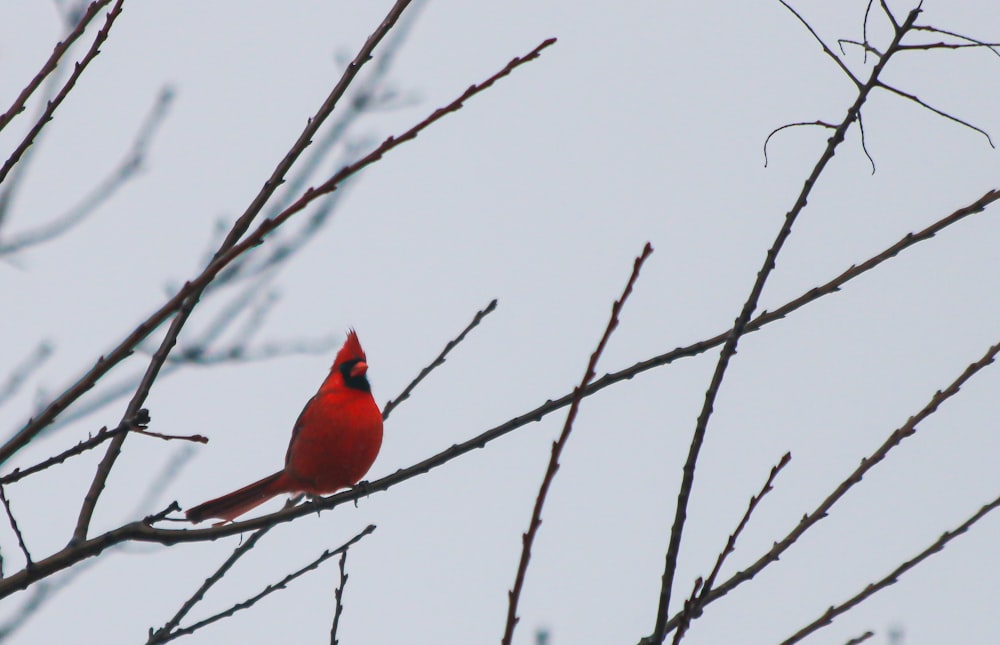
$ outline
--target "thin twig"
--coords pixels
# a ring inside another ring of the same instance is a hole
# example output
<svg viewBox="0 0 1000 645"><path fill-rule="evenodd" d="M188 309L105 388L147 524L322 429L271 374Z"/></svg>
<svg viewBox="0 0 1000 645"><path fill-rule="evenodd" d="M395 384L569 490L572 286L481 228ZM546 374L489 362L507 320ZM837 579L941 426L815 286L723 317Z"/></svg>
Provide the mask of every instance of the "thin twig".
<svg viewBox="0 0 1000 645"><path fill-rule="evenodd" d="M791 453L786 452L771 470L764 484L756 495L752 496L745 512L734 531L730 535L725 546L718 556L712 571L702 584L699 576L699 583L685 603L682 611L679 617L673 641L674 645L680 643L692 619L700 613L700 609L705 603L708 594L712 589L726 559L735 549L736 542L748 523L755 509L763 497L772 490L774 481L778 474L791 460Z"/></svg>
<svg viewBox="0 0 1000 645"><path fill-rule="evenodd" d="M181 606L175 614L160 628L156 630L150 628L147 645L151 645L166 642L173 631L196 604L202 600L209 589L222 579L241 557L254 548L256 544L272 527L265 527L256 531L233 551L230 555L199 587Z"/></svg>
<svg viewBox="0 0 1000 645"><path fill-rule="evenodd" d="M105 24L97 34L90 48L81 60L74 65L73 70L63 87L47 104L41 116L0 169L0 185L5 180L10 171L17 163L26 150L30 147L41 130L52 118L55 111L67 96L91 61L100 53L100 47L107 39L112 26L122 10L123 0L118 0L106 17Z"/></svg>
<svg viewBox="0 0 1000 645"><path fill-rule="evenodd" d="M844 645L858 645L864 642L873 637L874 637L875 633L874 631L868 630L862 634L847 641Z"/></svg>
<svg viewBox="0 0 1000 645"><path fill-rule="evenodd" d="M631 293L644 263L654 250L648 241L639 256L635 260L631 274L619 299L613 303L609 321L596 348L590 357L585 373L579 385L574 389L572 401L562 430L559 437L552 445L550 459L537 495L528 529L522 536L522 551L513 587L509 593L509 604L504 634L501 641L502 645L511 645L514 630L518 621L517 608L531 554L531 548L541 523L541 514L547 494L559 465L559 457L568 440L583 397L583 393L588 384L594 379L596 366L612 334L619 324L619 317L626 301Z"/></svg>
<svg viewBox="0 0 1000 645"><path fill-rule="evenodd" d="M435 369L444 363L448 354L459 344L464 340L468 333L478 326L482 320L496 309L498 301L494 298L485 308L477 312L470 323L465 327L459 335L447 343L439 355L414 378L395 399L387 401L382 411L383 420L387 419L393 410L402 402L407 399L418 384Z"/></svg>
<svg viewBox="0 0 1000 645"><path fill-rule="evenodd" d="M11 527L16 536L19 547L26 561L25 570L31 570L34 564L30 553L23 538L23 536L11 510L9 502L4 491L4 487L0 484L0 501L3 505L5 510Z"/></svg>
<svg viewBox="0 0 1000 645"><path fill-rule="evenodd" d="M91 449L127 430L126 426L120 426L110 431L105 426L95 435L58 454L32 466L23 469L19 468L0 478L0 486L12 483L61 463L67 459Z"/></svg>
<svg viewBox="0 0 1000 645"><path fill-rule="evenodd" d="M996 148L988 132L972 124L928 104L915 95L904 92L896 88L880 82L879 81L878 86L884 89L914 102L932 112L975 131L986 137L991 147Z"/></svg>
<svg viewBox="0 0 1000 645"><path fill-rule="evenodd" d="M144 431L150 420L148 410L141 408L134 417L122 422L113 431L104 426L91 438L81 441L74 446L37 464L23 469L19 468L0 478L0 485L13 483L28 476L47 469L63 462L67 459L87 451L120 434L130 431ZM155 437L155 433L150 433Z"/></svg>
<svg viewBox="0 0 1000 645"><path fill-rule="evenodd" d="M768 167L768 158L767 147L771 138L779 132L788 128L806 126L818 126L836 130L838 126L819 120L808 122L798 122L785 124L771 131L766 138L763 146L764 162L764 167Z"/></svg>
<svg viewBox="0 0 1000 645"><path fill-rule="evenodd" d="M918 554L902 563L886 576L869 584L862 590L841 604L829 607L820 617L785 640L781 645L792 645L821 628L832 623L835 618L863 602L879 591L897 582L901 576L931 556L943 550L951 540L965 533L975 524L991 512L1000 506L1000 496L984 506L955 529L945 532L934 542Z"/></svg>
<svg viewBox="0 0 1000 645"><path fill-rule="evenodd" d="M346 548L341 554L339 565L339 583L335 590L335 611L332 623L330 638L331 645L339 645L339 641L337 636L340 618L343 611L343 593L349 576L346 571L346 562L348 551Z"/></svg>
<svg viewBox="0 0 1000 645"><path fill-rule="evenodd" d="M690 593L683 603L682 616L691 616L694 612L694 605L697 601L697 597L703 585L703 578L697 577L694 582L692 589ZM682 623L682 626L675 631L672 641L672 645L679 645L687 631L688 623Z"/></svg>
<svg viewBox="0 0 1000 645"><path fill-rule="evenodd" d="M199 434L189 435L169 435L151 431L141 428L133 428L132 432L164 440L180 440L205 444L209 441L207 437Z"/></svg>
<svg viewBox="0 0 1000 645"><path fill-rule="evenodd" d="M997 56L1000 57L1000 51L997 51L996 47L1000 47L1000 44L994 43L989 43L972 38L965 35L950 31L937 28L927 25L917 25L913 27L914 30L931 32L962 39L976 46L987 47Z"/></svg>
<svg viewBox="0 0 1000 645"><path fill-rule="evenodd" d="M363 538L375 530L375 525L370 525L337 549L324 551L319 557L300 569L286 576L276 583L267 586L262 591L246 600L236 604L224 611L184 628L178 629L160 638L156 643L164 643L194 632L213 623L233 615L242 610L249 608L270 594L286 588L288 584L310 571L314 570L327 560L342 553Z"/></svg>
<svg viewBox="0 0 1000 645"><path fill-rule="evenodd" d="M884 57L876 63L867 82L862 86L843 120L829 140L825 149L803 186L792 208L788 211L759 271L749 294L721 351L694 430L685 464L666 553L657 612L652 633L639 641L644 645L659 645L665 638L672 587L698 459L715 403L729 364L758 304L765 284L775 266L776 259L792 230L793 224L806 205L813 188L838 147L844 140L847 130L856 119L869 95L879 83L879 76L898 46L901 39L919 15L919 9L910 12L902 28L898 30Z"/></svg>
<svg viewBox="0 0 1000 645"><path fill-rule="evenodd" d="M778 0L781 4L799 20L812 35L821 46L823 50L840 68L859 90L862 86L861 81L855 76L841 59L831 50L808 22L793 8L784 0Z"/></svg>
<svg viewBox="0 0 1000 645"><path fill-rule="evenodd" d="M110 0L94 0L81 16L73 30L61 41L56 44L52 53L38 72L15 99L11 106L0 118L0 130L4 129L16 115L22 112L28 99L38 88L46 77L58 67L61 58L84 32L89 24L105 5L110 4Z"/></svg>

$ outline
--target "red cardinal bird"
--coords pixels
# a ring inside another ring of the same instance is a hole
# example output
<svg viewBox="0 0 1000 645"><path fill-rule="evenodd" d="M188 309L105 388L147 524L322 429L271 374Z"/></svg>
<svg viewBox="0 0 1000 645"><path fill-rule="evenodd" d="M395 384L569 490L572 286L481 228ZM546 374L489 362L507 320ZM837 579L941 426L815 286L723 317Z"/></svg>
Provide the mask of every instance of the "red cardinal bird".
<svg viewBox="0 0 1000 645"><path fill-rule="evenodd" d="M328 494L355 484L366 474L377 456L382 442L383 426L381 413L373 398L367 375L366 357L355 332L351 329L343 346L338 353L330 372L317 393L307 403L295 423L286 456L284 469L238 490L189 509L185 514L191 522L197 523L209 517L230 521L279 494L288 493Z"/></svg>

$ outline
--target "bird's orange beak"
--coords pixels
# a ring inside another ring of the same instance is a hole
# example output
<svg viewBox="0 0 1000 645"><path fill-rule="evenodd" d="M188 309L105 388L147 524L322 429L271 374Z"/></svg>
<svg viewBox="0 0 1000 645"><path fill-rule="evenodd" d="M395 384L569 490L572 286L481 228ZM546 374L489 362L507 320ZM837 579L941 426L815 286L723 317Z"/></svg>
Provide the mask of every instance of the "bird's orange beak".
<svg viewBox="0 0 1000 645"><path fill-rule="evenodd" d="M352 378L366 375L368 367L367 363L363 361L360 361L351 368L350 375Z"/></svg>

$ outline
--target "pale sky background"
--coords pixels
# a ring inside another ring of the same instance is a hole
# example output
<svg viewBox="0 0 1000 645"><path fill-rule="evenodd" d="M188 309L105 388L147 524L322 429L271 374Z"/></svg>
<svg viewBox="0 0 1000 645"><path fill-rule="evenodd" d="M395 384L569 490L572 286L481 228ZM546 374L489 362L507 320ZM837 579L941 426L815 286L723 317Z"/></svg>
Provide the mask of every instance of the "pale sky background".
<svg viewBox="0 0 1000 645"><path fill-rule="evenodd" d="M363 118L353 134L378 139L400 132L550 36L557 45L364 173L342 200L334 220L272 283L283 296L259 336L262 341L324 337L356 326L367 352L377 402L392 398L493 297L501 306L392 416L371 479L387 475L571 390L580 377L638 252L648 239L655 247L598 370L601 374L720 332L736 317L777 229L830 135L820 129L791 129L772 139L768 169L761 150L767 133L786 122L841 119L856 92L803 27L777 3L432 1L421 11L389 77L407 105ZM4 233L25 230L64 213L120 159L161 86L171 83L177 96L141 176L72 233L0 264L4 308L0 366L15 365L43 338L57 350L19 397L0 408L0 429L8 434L164 300L166 289L198 273L216 221L239 215L339 77L339 54L353 55L392 2L130 2L114 27L110 39L48 128ZM702 453L677 575L674 608L713 560L768 472L786 450L794 455L725 567L724 578L757 558L897 427L997 341L1000 217L996 205L742 342L722 389ZM189 623L242 600L373 522L379 527L349 555L341 643L490 643L500 639L521 540L563 411L382 494L276 528L191 613ZM651 630L681 467L717 351L639 375L585 400L547 503L521 603L516 643L533 643L536 628L549 629L552 645L633 643ZM999 367L984 370L873 472L774 567L708 608L684 642L765 644L779 641L884 574L1000 494ZM772 309L1000 185L1000 155L981 135L882 91L864 109L867 142L879 170L872 176L854 127L810 199L765 291L761 307ZM292 423L329 369L330 353L178 373L157 383L147 403L155 432L207 434L211 440L143 513L158 511L174 498L187 508L280 468ZM161 626L239 542L231 537L211 544L134 548L101 558L51 601L11 642L142 643L149 627ZM808 641L839 644L872 628L882 644L893 626L905 629L905 645L997 643L1000 516L995 513L921 567ZM885 80L1000 137L1000 58L983 50L912 52L891 62ZM255 607L186 639L187 643L328 643L337 571L333 560ZM102 449L6 489L36 559L64 546ZM4 2L0 19L0 98L4 109L49 54L62 29L51 2ZM130 437L98 508L92 534L128 521L153 477L180 447L148 438ZM1000 41L1000 16L993 1L927 0L921 22L986 40ZM865 1L794 3L828 41L860 37ZM120 419L122 400L46 437L3 468L29 465ZM20 567L15 540L3 521L0 544L8 572ZM30 120L26 114L0 138L4 159ZM189 323L195 333L219 304L208 303ZM147 358L136 355L112 375L141 371ZM867 77L860 50L848 49L846 61ZM0 606L0 619L19 609L23 593ZM877 16L872 32L887 43L885 23ZM900 18L912 6L890 2Z"/></svg>

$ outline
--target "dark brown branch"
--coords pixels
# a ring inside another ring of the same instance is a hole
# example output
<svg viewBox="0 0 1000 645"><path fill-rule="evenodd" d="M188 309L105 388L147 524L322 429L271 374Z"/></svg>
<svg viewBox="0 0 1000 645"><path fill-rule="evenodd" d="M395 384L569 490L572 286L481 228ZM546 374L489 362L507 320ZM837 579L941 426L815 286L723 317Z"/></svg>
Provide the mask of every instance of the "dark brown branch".
<svg viewBox="0 0 1000 645"><path fill-rule="evenodd" d="M1000 506L1000 496L984 506L955 529L943 533L937 540L911 559L905 561L880 580L870 583L862 590L841 604L829 607L823 615L782 642L782 645L792 645L821 628L832 623L835 618L863 602L879 591L897 582L901 576L931 556L943 550L950 541L966 532L975 524L991 512Z"/></svg>
<svg viewBox="0 0 1000 645"><path fill-rule="evenodd" d="M778 1L801 22L814 38L821 46L825 54L832 59L849 79L850 79L857 89L861 89L862 85L861 81L855 76L841 59L831 50L808 22L793 8L784 0Z"/></svg>
<svg viewBox="0 0 1000 645"><path fill-rule="evenodd" d="M109 431L107 427L102 427L96 435L80 442L74 446L37 464L23 469L19 468L0 478L0 486L16 482L28 476L47 469L63 462L67 459L87 451L120 434L130 431L144 431L149 421L148 409L140 409L136 416L121 423L114 429ZM145 433L156 437L156 433Z"/></svg>
<svg viewBox="0 0 1000 645"><path fill-rule="evenodd" d="M126 426L120 426L110 431L105 427L92 437L86 440L81 441L74 446L37 464L23 469L19 468L0 478L0 485L10 484L36 473L63 462L67 459L91 449L119 434L126 431Z"/></svg>
<svg viewBox="0 0 1000 645"><path fill-rule="evenodd" d="M873 637L874 637L875 633L870 630L862 634L847 641L844 645L858 645L864 642Z"/></svg>
<svg viewBox="0 0 1000 645"><path fill-rule="evenodd" d="M100 52L100 47L106 40L112 26L122 10L123 0L118 0L106 17L105 24L97 34L89 50L80 61L75 64L72 72L60 91L48 103L41 116L0 169L0 185L5 180L10 171L17 163L26 150L30 147L39 133L52 118L55 111L68 95L88 65Z"/></svg>
<svg viewBox="0 0 1000 645"><path fill-rule="evenodd" d="M926 31L932 33L936 33L964 40L971 44L971 46L986 47L990 49L996 56L1000 57L1000 52L995 48L1000 47L999 43L989 43L972 38L965 35L950 31L937 28L927 25L918 25L913 28L916 31Z"/></svg>
<svg viewBox="0 0 1000 645"><path fill-rule="evenodd" d="M888 91L910 100L924 108L938 115L962 125L979 133L986 137L989 143L992 148L996 148L989 134L984 130L970 123L932 106L923 101L915 95L904 92L886 84L879 82L878 86Z"/></svg>
<svg viewBox="0 0 1000 645"><path fill-rule="evenodd" d="M571 433L586 387L595 377L596 366L612 334L619 324L619 317L624 305L632 291L644 263L654 250L648 241L639 256L635 259L631 274L619 299L613 303L609 321L596 348L591 356L580 384L574 389L568 413L562 430L558 438L552 445L550 459L537 495L528 529L522 536L522 551L513 587L509 593L509 603L504 634L501 641L502 645L511 645L514 630L518 621L517 608L531 554L531 549L541 523L541 515L547 494L559 466L559 459Z"/></svg>
<svg viewBox="0 0 1000 645"><path fill-rule="evenodd" d="M970 365L946 388L935 393L924 407L888 436L884 442L868 456L863 458L857 468L840 483L829 496L825 499L811 512L805 515L785 537L775 542L771 549L747 568L737 573L706 595L705 605L728 593L741 584L749 580L766 567L778 561L781 555L789 548L810 528L828 515L833 506L873 468L885 459L892 450L916 432L918 424L931 415L947 400L958 393L961 387L977 373L993 362L1000 351L1000 342L988 349L980 359ZM667 624L671 628L678 623L676 617Z"/></svg>
<svg viewBox="0 0 1000 645"><path fill-rule="evenodd" d="M343 593L349 576L346 571L346 562L348 551L346 548L341 554L339 565L339 582L334 592L335 600L335 610L331 628L330 639L331 645L339 645L339 641L337 637L339 623L343 610Z"/></svg>
<svg viewBox="0 0 1000 645"><path fill-rule="evenodd" d="M880 0L880 4L884 12L898 35L900 31L904 31L908 29L905 25L901 27L889 8L885 0ZM919 12L922 4L922 0L914 11ZM909 26L912 27L912 21Z"/></svg>
<svg viewBox="0 0 1000 645"><path fill-rule="evenodd" d="M694 615L695 611L694 605L697 601L697 597L703 585L703 578L697 577L694 582L692 589L688 597L684 601L682 609L682 617ZM679 645L686 633L687 629L689 623L682 620L681 626L674 632L674 636L672 640L672 645Z"/></svg>
<svg viewBox="0 0 1000 645"><path fill-rule="evenodd" d="M17 538L19 547L26 561L25 570L30 570L34 567L31 555L27 547L22 534L14 516L2 485L0 485L0 501L4 507L10 525Z"/></svg>
<svg viewBox="0 0 1000 645"><path fill-rule="evenodd" d="M469 332L479 325L482 320L496 309L498 301L494 298L485 308L477 312L470 323L465 327L459 335L447 343L441 353L413 379L395 399L387 401L382 411L383 420L387 419L393 410L402 402L407 399L418 384L435 369L444 363L448 354L459 344L463 341Z"/></svg>
<svg viewBox="0 0 1000 645"><path fill-rule="evenodd" d="M94 0L82 15L74 28L63 41L56 43L52 53L39 71L25 87L14 101L10 108L0 117L0 132L4 129L14 118L24 110L26 102L38 88L47 76L57 68L61 59L77 39L83 34L90 23L103 7L109 4L111 0Z"/></svg>
<svg viewBox="0 0 1000 645"><path fill-rule="evenodd" d="M834 130L838 129L836 125L827 123L819 120L808 122L801 122L789 123L778 127L771 131L766 138L763 146L764 162L764 166L768 167L768 158L767 147L772 137L779 132L788 128L806 126L818 126Z"/></svg>
<svg viewBox="0 0 1000 645"><path fill-rule="evenodd" d="M908 16L902 28L898 30L884 57L876 63L867 82L860 89L858 95L841 123L830 138L824 151L807 179L792 207L785 216L784 221L768 251L751 290L723 346L692 435L691 443L685 463L666 555L657 612L652 633L641 640L642 645L659 645L665 639L673 581L698 459L713 409L731 358L735 355L739 341L757 307L765 284L775 266L776 259L791 231L795 221L806 205L812 189L845 137L847 130L856 119L869 95L879 83L879 77L898 46L901 39L919 16L919 9L914 9Z"/></svg>
<svg viewBox="0 0 1000 645"><path fill-rule="evenodd" d="M235 564L241 558L252 549L256 544L272 527L266 527L256 531L233 551L218 569L203 582L199 587L182 605L179 609L163 626L154 632L150 627L147 645L153 645L159 643L166 642L167 638L194 606L200 602L211 587L221 580Z"/></svg>
<svg viewBox="0 0 1000 645"><path fill-rule="evenodd" d="M169 435L151 431L141 428L133 428L134 433L140 434L164 440L178 440L199 443L208 443L208 438L202 435L197 434L191 435Z"/></svg>
<svg viewBox="0 0 1000 645"><path fill-rule="evenodd" d="M187 627L176 630L163 636L157 643L164 643L194 632L213 623L233 615L240 611L251 607L265 597L276 591L285 589L289 583L308 572L316 569L324 562L337 555L341 554L363 538L375 530L375 525L370 525L337 549L324 551L319 557L300 569L286 576L276 583L267 586L260 592L252 597L208 618Z"/></svg>
<svg viewBox="0 0 1000 645"><path fill-rule="evenodd" d="M708 594L712 589L726 559L735 549L736 542L748 523L755 509L763 497L772 490L774 481L778 474L791 460L791 453L786 452L779 461L771 470L764 484L757 494L752 496L745 512L734 531L730 535L725 546L718 556L715 564L709 576L701 583L702 578L698 578L699 583L685 603L682 611L678 617L678 621L673 641L674 645L680 643L693 617L699 614L701 608L705 603Z"/></svg>

